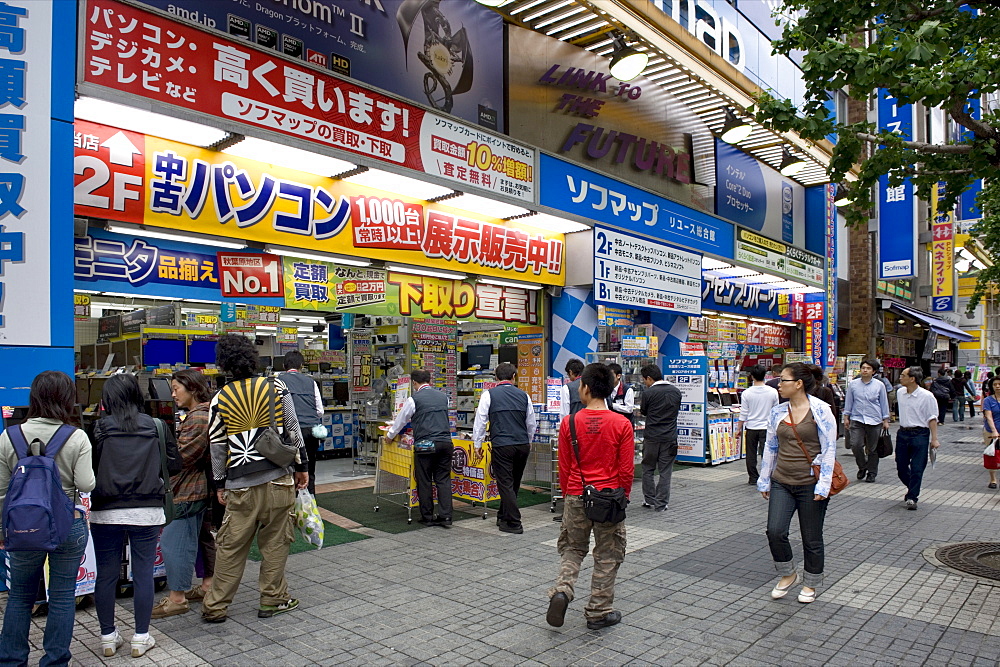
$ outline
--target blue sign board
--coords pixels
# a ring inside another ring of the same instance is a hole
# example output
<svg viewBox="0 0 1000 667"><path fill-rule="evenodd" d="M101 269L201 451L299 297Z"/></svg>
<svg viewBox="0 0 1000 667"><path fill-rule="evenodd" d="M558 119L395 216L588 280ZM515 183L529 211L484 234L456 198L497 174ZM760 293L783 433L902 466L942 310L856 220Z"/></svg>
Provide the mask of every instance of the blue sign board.
<svg viewBox="0 0 1000 667"><path fill-rule="evenodd" d="M657 238L687 248L727 258L733 258L735 239L734 227L731 223L592 171L542 153L540 157L540 205L594 220L618 228Z"/></svg>
<svg viewBox="0 0 1000 667"><path fill-rule="evenodd" d="M702 310L735 313L745 317L755 317L791 321L789 294L774 290L770 290L763 286L748 285L713 276L705 276L702 280Z"/></svg>
<svg viewBox="0 0 1000 667"><path fill-rule="evenodd" d="M878 243L878 253L879 279L890 280L915 277L917 269L917 233L914 206L914 193L911 181L907 178L899 185L891 186L887 174L879 177L878 190L878 222L879 226ZM905 139L911 139L913 130L913 108L909 105L900 106L895 98L889 97L885 89L880 89L877 96L878 127L882 130L889 130L900 135Z"/></svg>
<svg viewBox="0 0 1000 667"><path fill-rule="evenodd" d="M505 93L503 20L499 13L470 0L361 0L348 3L311 0L137 0L142 4L168 12L173 16L226 34L229 38L243 40L348 77L494 130L505 131L504 104Z"/></svg>

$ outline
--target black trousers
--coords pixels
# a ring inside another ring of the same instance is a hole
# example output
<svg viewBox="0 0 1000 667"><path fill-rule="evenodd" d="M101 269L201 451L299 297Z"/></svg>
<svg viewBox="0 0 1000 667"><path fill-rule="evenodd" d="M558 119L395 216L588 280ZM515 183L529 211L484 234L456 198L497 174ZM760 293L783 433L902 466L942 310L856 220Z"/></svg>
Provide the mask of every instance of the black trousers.
<svg viewBox="0 0 1000 667"><path fill-rule="evenodd" d="M500 509L498 515L498 520L507 522L510 527L521 527L521 515L517 502L517 498L522 478L530 453L530 444L519 445L493 446L492 453L493 475L496 481L500 497Z"/></svg>
<svg viewBox="0 0 1000 667"><path fill-rule="evenodd" d="M756 483L759 477L758 462L758 456L762 455L767 433L766 429L749 429L745 429L746 467L750 483Z"/></svg>
<svg viewBox="0 0 1000 667"><path fill-rule="evenodd" d="M435 443L435 452L415 453L414 458L415 475L419 502L419 509L422 521L431 521L434 517L433 510L434 504L433 489L436 485L439 510L439 518L448 521L452 520L452 510L451 463L454 446L450 441Z"/></svg>
<svg viewBox="0 0 1000 667"><path fill-rule="evenodd" d="M308 456L308 472L309 476L308 487L309 494L315 495L315 476L316 464L319 448L319 440L311 434L311 427L307 427L302 431L302 435Z"/></svg>

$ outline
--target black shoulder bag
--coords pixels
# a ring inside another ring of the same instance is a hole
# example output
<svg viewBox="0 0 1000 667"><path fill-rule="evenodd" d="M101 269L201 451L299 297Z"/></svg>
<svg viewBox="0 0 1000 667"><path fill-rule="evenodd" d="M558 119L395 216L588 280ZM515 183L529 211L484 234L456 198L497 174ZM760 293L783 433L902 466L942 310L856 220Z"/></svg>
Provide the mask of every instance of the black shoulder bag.
<svg viewBox="0 0 1000 667"><path fill-rule="evenodd" d="M628 501L624 488L606 489L597 490L594 486L587 484L582 474L582 467L577 438L576 421L578 413L569 416L570 422L571 441L578 465L578 469L583 487L583 497L585 516L594 523L607 523L616 524L625 520Z"/></svg>
<svg viewBox="0 0 1000 667"><path fill-rule="evenodd" d="M259 430L253 444L258 453L280 468L284 468L295 462L298 449L293 443L289 430L285 427L280 435L277 429L276 414L277 391L273 381L269 378L267 392L269 407L270 423L268 427Z"/></svg>

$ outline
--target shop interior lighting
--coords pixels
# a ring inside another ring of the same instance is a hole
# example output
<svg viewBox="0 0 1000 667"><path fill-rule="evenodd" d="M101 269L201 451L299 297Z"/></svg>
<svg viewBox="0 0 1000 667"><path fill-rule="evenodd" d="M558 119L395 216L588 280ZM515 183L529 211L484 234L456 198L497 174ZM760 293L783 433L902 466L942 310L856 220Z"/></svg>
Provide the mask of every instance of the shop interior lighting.
<svg viewBox="0 0 1000 667"><path fill-rule="evenodd" d="M264 251L276 255L321 261L349 266L366 267L371 266L371 261L365 260L346 258L338 255L311 251L279 246L267 245Z"/></svg>
<svg viewBox="0 0 1000 667"><path fill-rule="evenodd" d="M171 297L169 297L150 295L145 295L128 293L110 292L101 292L100 295L104 297L113 297L144 300L159 300L170 301L175 300Z"/></svg>
<svg viewBox="0 0 1000 667"><path fill-rule="evenodd" d="M153 229L147 227L114 223L110 223L105 227L109 232L190 243L229 249L243 249L248 245L245 241L226 239L218 237L201 235L182 231Z"/></svg>
<svg viewBox="0 0 1000 667"><path fill-rule="evenodd" d="M843 184L838 184L834 198L834 202L835 206L840 207L853 203L854 199L849 190Z"/></svg>
<svg viewBox="0 0 1000 667"><path fill-rule="evenodd" d="M365 170L341 179L348 182L422 200L431 200L454 193L451 188L446 187L404 176L374 168L369 168Z"/></svg>
<svg viewBox="0 0 1000 667"><path fill-rule="evenodd" d="M733 267L733 268L718 271L722 274L722 277L727 279L732 278L740 278L761 277L765 275L753 269L738 267Z"/></svg>
<svg viewBox="0 0 1000 667"><path fill-rule="evenodd" d="M339 159L252 137L245 137L244 139L226 148L222 152L228 154L278 166L315 174L321 176L331 177L357 168L355 164Z"/></svg>
<svg viewBox="0 0 1000 667"><path fill-rule="evenodd" d="M729 269L734 268L732 264L709 257L703 256L702 259L702 270L716 270Z"/></svg>
<svg viewBox="0 0 1000 667"><path fill-rule="evenodd" d="M736 115L730 107L725 108L725 121L721 131L720 138L727 143L735 145L747 138L751 133L753 128L749 121Z"/></svg>
<svg viewBox="0 0 1000 667"><path fill-rule="evenodd" d="M770 286L775 289L790 290L794 290L805 289L806 286L804 284L793 281L785 281L777 283Z"/></svg>
<svg viewBox="0 0 1000 667"><path fill-rule="evenodd" d="M700 312L702 316L716 316L718 313L715 311L708 310L704 310Z"/></svg>
<svg viewBox="0 0 1000 667"><path fill-rule="evenodd" d="M772 285L786 281L787 279L766 274L762 274L760 278L756 278L751 282L747 283L753 285Z"/></svg>
<svg viewBox="0 0 1000 667"><path fill-rule="evenodd" d="M183 303L190 303L213 304L217 305L221 302L218 301L206 300L202 299L182 298L177 300Z"/></svg>
<svg viewBox="0 0 1000 667"><path fill-rule="evenodd" d="M478 3L488 7L499 7L509 1L507 0L476 0Z"/></svg>
<svg viewBox="0 0 1000 667"><path fill-rule="evenodd" d="M230 135L227 131L197 123L89 97L82 97L75 101L74 113L76 118L121 128L135 132L202 147L207 147L220 141Z"/></svg>
<svg viewBox="0 0 1000 667"><path fill-rule="evenodd" d="M611 55L611 60L609 70L612 76L623 82L631 81L641 74L647 65L649 58L648 54L628 45L624 35L620 33L616 33L611 36L615 48Z"/></svg>
<svg viewBox="0 0 1000 667"><path fill-rule="evenodd" d="M273 326L257 326L254 328L258 331L271 332L277 332L277 327Z"/></svg>
<svg viewBox="0 0 1000 667"><path fill-rule="evenodd" d="M544 213L536 213L534 214L515 218L518 222L547 231L566 234L576 232L588 230L592 228L584 224ZM444 202L449 205L451 204L451 199Z"/></svg>
<svg viewBox="0 0 1000 667"><path fill-rule="evenodd" d="M481 278L476 282L500 286L521 288L531 290L541 290L543 286L534 284L500 280L496 280L489 278Z"/></svg>
<svg viewBox="0 0 1000 667"><path fill-rule="evenodd" d="M782 152L782 159L780 165L779 172L784 176L791 177L799 173L807 164L805 159L799 156L793 155L787 146L784 146Z"/></svg>
<svg viewBox="0 0 1000 667"><path fill-rule="evenodd" d="M449 198L442 203L447 206L493 218L506 219L524 215L531 212L527 209L516 205L506 203L467 193L462 193L457 196Z"/></svg>
<svg viewBox="0 0 1000 667"><path fill-rule="evenodd" d="M897 322L899 324L904 324L907 322L903 319L898 319Z"/></svg>
<svg viewBox="0 0 1000 667"><path fill-rule="evenodd" d="M388 270L404 273L458 280L464 279L468 276L464 273L422 269L405 265L395 264L385 264Z"/></svg>

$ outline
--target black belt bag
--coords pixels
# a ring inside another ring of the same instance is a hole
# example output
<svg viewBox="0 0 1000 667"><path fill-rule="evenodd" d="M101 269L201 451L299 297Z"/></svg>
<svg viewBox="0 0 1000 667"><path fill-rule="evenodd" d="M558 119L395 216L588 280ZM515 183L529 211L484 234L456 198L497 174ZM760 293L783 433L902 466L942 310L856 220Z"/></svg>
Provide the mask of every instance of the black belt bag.
<svg viewBox="0 0 1000 667"><path fill-rule="evenodd" d="M592 485L588 485L582 475L582 463L580 458L577 438L576 423L577 413L569 416L570 420L571 441L577 461L583 488L582 498L586 517L594 523L620 523L626 519L626 508L629 502L623 488L607 489L598 489Z"/></svg>

